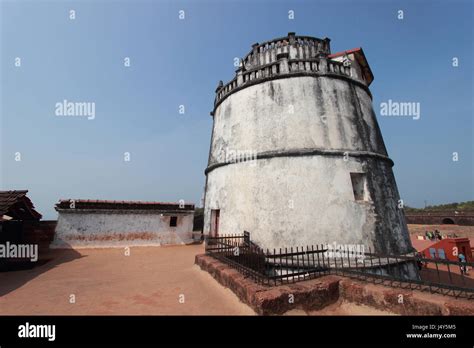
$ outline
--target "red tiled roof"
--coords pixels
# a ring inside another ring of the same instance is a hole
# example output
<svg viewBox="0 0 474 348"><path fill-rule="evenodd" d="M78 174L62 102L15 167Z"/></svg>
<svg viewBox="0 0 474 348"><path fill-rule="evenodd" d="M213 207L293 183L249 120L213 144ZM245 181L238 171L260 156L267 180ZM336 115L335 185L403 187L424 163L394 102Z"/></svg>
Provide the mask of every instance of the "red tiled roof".
<svg viewBox="0 0 474 348"><path fill-rule="evenodd" d="M355 48L348 50L343 51L328 55L329 60L330 59L335 58L348 54L354 54L356 59L362 70L364 75L364 77L368 85L370 85L374 79L374 76L371 70L364 53L362 47L357 47L359 48Z"/></svg>
<svg viewBox="0 0 474 348"><path fill-rule="evenodd" d="M0 217L7 215L17 220L37 220L41 219L42 215L36 211L33 204L30 199L26 195L29 190L11 190L9 191L0 191Z"/></svg>
<svg viewBox="0 0 474 348"><path fill-rule="evenodd" d="M95 209L130 210L194 210L196 206L192 203L185 203L180 207L180 202L164 202L130 201L108 200L71 199L62 199L56 204L55 208L56 210L78 209ZM71 203L74 202L74 208L71 208Z"/></svg>
<svg viewBox="0 0 474 348"><path fill-rule="evenodd" d="M348 50L339 52L328 55L328 58L333 58L341 56L347 54L356 53L354 52L362 51L362 48L360 47L356 48L355 48Z"/></svg>

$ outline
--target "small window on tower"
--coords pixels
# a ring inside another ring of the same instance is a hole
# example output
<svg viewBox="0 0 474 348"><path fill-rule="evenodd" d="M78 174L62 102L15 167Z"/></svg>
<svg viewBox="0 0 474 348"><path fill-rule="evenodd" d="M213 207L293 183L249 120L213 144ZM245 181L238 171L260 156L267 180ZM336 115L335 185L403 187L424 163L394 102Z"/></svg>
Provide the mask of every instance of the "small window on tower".
<svg viewBox="0 0 474 348"><path fill-rule="evenodd" d="M369 199L367 184L366 174L364 173L350 173L353 191L354 197L356 201L368 201Z"/></svg>
<svg viewBox="0 0 474 348"><path fill-rule="evenodd" d="M170 227L176 227L177 225L177 216L171 216L170 219Z"/></svg>

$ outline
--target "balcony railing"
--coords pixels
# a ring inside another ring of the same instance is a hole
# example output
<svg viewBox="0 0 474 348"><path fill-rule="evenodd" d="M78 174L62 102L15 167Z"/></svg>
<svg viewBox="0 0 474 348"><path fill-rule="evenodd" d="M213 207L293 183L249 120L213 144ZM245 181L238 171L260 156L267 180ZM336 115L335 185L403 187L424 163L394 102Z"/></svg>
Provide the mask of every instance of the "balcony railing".
<svg viewBox="0 0 474 348"><path fill-rule="evenodd" d="M225 98L234 91L245 86L279 76L289 76L302 73L310 75L337 75L352 79L364 84L366 84L353 67L345 65L341 62L330 60L324 58L292 59L282 58L272 63L264 64L248 70L239 70L236 77L228 83L219 88L216 93L215 108Z"/></svg>

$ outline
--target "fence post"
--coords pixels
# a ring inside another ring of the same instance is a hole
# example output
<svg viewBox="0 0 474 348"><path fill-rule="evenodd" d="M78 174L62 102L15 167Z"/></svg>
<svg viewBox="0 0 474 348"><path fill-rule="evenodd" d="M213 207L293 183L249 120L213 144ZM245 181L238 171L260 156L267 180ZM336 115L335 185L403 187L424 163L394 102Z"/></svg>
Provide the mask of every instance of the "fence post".
<svg viewBox="0 0 474 348"><path fill-rule="evenodd" d="M318 270L319 268L319 255L318 251L316 254L318 261L318 265L317 267L314 259L314 245L311 245L311 250L313 253L313 263L314 267L313 265L315 272L317 268ZM318 250L318 246L316 244L316 251ZM318 272L318 274L321 274L321 272Z"/></svg>
<svg viewBox="0 0 474 348"><path fill-rule="evenodd" d="M350 250L346 250L348 257L348 268L350 274L351 271L350 256Z"/></svg>
<svg viewBox="0 0 474 348"><path fill-rule="evenodd" d="M451 277L451 272L450 268L449 263L447 263L448 273L450 281L450 285L453 285L452 276ZM454 295L454 290L453 293Z"/></svg>
<svg viewBox="0 0 474 348"><path fill-rule="evenodd" d="M298 253L299 251L299 247L296 247L296 255L297 261L296 259L297 265L297 272L295 273L299 274L300 273L300 268L299 257ZM297 276L299 279L299 275Z"/></svg>
<svg viewBox="0 0 474 348"><path fill-rule="evenodd" d="M291 257L290 255L291 262L291 273L293 276L294 270L294 266L293 251L293 247L291 247L290 250ZM294 276L290 277L292 278L292 282L294 282Z"/></svg>
<svg viewBox="0 0 474 348"><path fill-rule="evenodd" d="M388 274L390 279L390 283L391 287L393 285L392 274L391 275L392 271L391 273L390 260L388 254L387 257L387 262Z"/></svg>
<svg viewBox="0 0 474 348"><path fill-rule="evenodd" d="M378 254L379 266L381 274L382 275L383 275L381 262L380 254ZM381 282L383 283L383 278L381 278L382 281Z"/></svg>
<svg viewBox="0 0 474 348"><path fill-rule="evenodd" d="M306 273L304 273L306 270L305 265L306 267L305 262L305 254L302 254L301 257L302 258L301 263L301 267L303 274L304 272L303 276L303 280L307 279L306 278ZM304 253L304 248L302 245L301 249L301 253Z"/></svg>
<svg viewBox="0 0 474 348"><path fill-rule="evenodd" d="M282 250L280 247L279 252L279 264L280 276L283 276L283 272L282 257ZM283 278L281 278L282 282L283 284Z"/></svg>
<svg viewBox="0 0 474 348"><path fill-rule="evenodd" d="M265 256L265 260L266 262L269 254L269 251L267 247ZM271 279L268 275L267 278L267 284L270 284ZM268 264L269 263L265 262L266 274L269 274L269 272L267 272L267 268Z"/></svg>
<svg viewBox="0 0 474 348"><path fill-rule="evenodd" d="M274 247L273 251L273 255L272 256L274 257L272 257L274 269L275 271L275 273L277 273L275 269L275 260L276 250ZM276 275L278 274L274 275L274 283L276 286L277 282L277 278Z"/></svg>
<svg viewBox="0 0 474 348"><path fill-rule="evenodd" d="M373 257L372 257L373 255L371 249L371 247L369 247L370 260L371 266L371 271L374 272L373 261ZM375 277L371 277L374 279L374 284L375 282Z"/></svg>
<svg viewBox="0 0 474 348"><path fill-rule="evenodd" d="M365 276L366 270L365 259L366 255L365 250L363 251L361 256L362 256L363 265L361 274L361 278L363 278Z"/></svg>
<svg viewBox="0 0 474 348"><path fill-rule="evenodd" d="M341 256L340 254L341 260L341 274L344 275L344 270L343 257L343 253L340 251L337 252L341 252Z"/></svg>

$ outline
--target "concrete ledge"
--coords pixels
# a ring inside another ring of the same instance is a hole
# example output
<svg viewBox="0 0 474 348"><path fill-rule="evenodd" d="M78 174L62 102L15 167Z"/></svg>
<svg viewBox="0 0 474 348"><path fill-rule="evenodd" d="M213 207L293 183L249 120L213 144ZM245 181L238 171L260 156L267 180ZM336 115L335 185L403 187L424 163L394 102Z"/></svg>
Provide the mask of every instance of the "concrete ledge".
<svg viewBox="0 0 474 348"><path fill-rule="evenodd" d="M413 290L396 288L359 281L343 277L331 275L293 284L269 287L257 284L226 264L215 259L210 256L201 254L195 256L195 263L203 270L209 273L222 285L232 290L240 300L248 305L260 315L279 315L293 309L301 309L307 311L317 311L340 300L369 306L380 310L403 315L474 315L474 301L453 298L446 296Z"/></svg>
<svg viewBox="0 0 474 348"><path fill-rule="evenodd" d="M270 159L280 157L295 157L318 156L328 156L340 158L346 156L357 158L369 158L376 159L387 162L392 167L394 166L394 162L387 156L378 153L367 151L340 150L314 149L290 149L292 150L278 151L269 151L256 153L253 160ZM230 161L228 162L224 162L214 163L208 166L205 170L205 175L218 168L224 166L241 163L243 162L236 162Z"/></svg>

